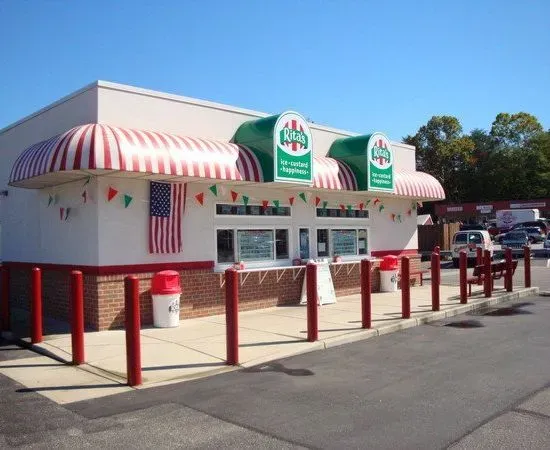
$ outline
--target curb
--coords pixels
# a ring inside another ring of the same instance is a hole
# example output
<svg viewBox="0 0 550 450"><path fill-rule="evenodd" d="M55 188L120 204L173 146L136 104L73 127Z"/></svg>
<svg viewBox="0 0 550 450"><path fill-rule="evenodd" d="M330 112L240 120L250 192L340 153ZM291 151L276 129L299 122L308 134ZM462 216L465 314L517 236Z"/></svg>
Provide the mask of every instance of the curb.
<svg viewBox="0 0 550 450"><path fill-rule="evenodd" d="M371 329L358 331L345 335L327 339L323 341L325 349L347 344L368 339L377 336L381 336L406 329L466 313L520 298L538 294L540 289L536 287L524 288L520 291L504 294L498 297L493 297L486 299L478 300L471 304L459 305L445 311L429 312L425 313L418 317L403 320L393 324ZM550 296L550 291L547 295Z"/></svg>

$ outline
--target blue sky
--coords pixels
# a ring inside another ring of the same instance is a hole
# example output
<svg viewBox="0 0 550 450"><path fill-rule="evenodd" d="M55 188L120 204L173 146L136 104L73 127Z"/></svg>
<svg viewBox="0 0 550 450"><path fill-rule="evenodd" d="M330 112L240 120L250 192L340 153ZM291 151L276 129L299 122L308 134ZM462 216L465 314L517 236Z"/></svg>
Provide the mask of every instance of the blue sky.
<svg viewBox="0 0 550 450"><path fill-rule="evenodd" d="M155 1L126 0L108 1L0 0L0 129L98 78L218 102L271 113L294 109L318 123L357 132L383 131L396 140L414 132L433 115L457 115L467 132L475 127L488 129L497 113L527 111L537 116L545 128L550 128L550 1L477 1L443 2L437 1L297 0L290 1L238 0L169 0Z"/></svg>

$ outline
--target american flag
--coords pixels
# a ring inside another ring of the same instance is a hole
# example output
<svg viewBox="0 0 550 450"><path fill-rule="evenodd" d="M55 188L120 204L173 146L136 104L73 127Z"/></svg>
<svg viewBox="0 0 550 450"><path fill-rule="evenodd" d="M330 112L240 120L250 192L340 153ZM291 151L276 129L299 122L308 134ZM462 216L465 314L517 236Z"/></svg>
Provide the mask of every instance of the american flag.
<svg viewBox="0 0 550 450"><path fill-rule="evenodd" d="M168 183L150 182L150 218L149 249L150 253L177 253L182 251L182 232L181 227L185 204L186 185L183 183Z"/></svg>

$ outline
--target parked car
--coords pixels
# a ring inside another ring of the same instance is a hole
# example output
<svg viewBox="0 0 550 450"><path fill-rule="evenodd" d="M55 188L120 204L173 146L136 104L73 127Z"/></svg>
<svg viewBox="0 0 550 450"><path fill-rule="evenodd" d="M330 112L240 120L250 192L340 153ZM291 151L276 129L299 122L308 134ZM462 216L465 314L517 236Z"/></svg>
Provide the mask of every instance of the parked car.
<svg viewBox="0 0 550 450"><path fill-rule="evenodd" d="M521 251L524 246L530 246L529 238L527 232L523 231L513 230L507 233L502 237L501 241L502 249L511 248L513 252L517 253Z"/></svg>
<svg viewBox="0 0 550 450"><path fill-rule="evenodd" d="M539 219L535 221L521 222L520 222L516 224L511 228L514 229L530 227L540 227L543 233L543 234L547 235L549 233L550 229L549 230L550 226L545 220Z"/></svg>
<svg viewBox="0 0 550 450"><path fill-rule="evenodd" d="M543 247L545 251L546 256L550 256L550 239L547 235L547 237L543 244Z"/></svg>
<svg viewBox="0 0 550 450"><path fill-rule="evenodd" d="M480 224L461 224L459 228L460 231L479 230L486 230L485 226Z"/></svg>
<svg viewBox="0 0 550 450"><path fill-rule="evenodd" d="M541 228L537 226L538 227L530 227L516 228L513 230L518 231L524 231L526 232L528 236L529 242L533 243L537 243L542 242L545 240L546 236L543 232Z"/></svg>
<svg viewBox="0 0 550 450"><path fill-rule="evenodd" d="M493 256L493 245L489 234L487 230L472 230L470 231L462 231L456 232L453 236L451 247L453 264L455 268L459 266L459 256L461 250L467 250L467 256L469 261L476 259L476 248L479 247L483 250L489 250L491 254L491 259Z"/></svg>

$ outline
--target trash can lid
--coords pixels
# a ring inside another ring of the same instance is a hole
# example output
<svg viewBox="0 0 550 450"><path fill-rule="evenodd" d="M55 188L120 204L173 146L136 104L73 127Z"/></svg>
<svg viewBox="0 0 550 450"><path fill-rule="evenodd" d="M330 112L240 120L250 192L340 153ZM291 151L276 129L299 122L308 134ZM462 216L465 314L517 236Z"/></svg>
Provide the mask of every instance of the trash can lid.
<svg viewBox="0 0 550 450"><path fill-rule="evenodd" d="M394 270L398 269L398 257L394 255L387 255L382 258L382 261L380 265L380 270Z"/></svg>
<svg viewBox="0 0 550 450"><path fill-rule="evenodd" d="M162 295L177 294L181 293L180 277L177 271L170 270L167 270L156 273L152 278L151 293L153 295Z"/></svg>

